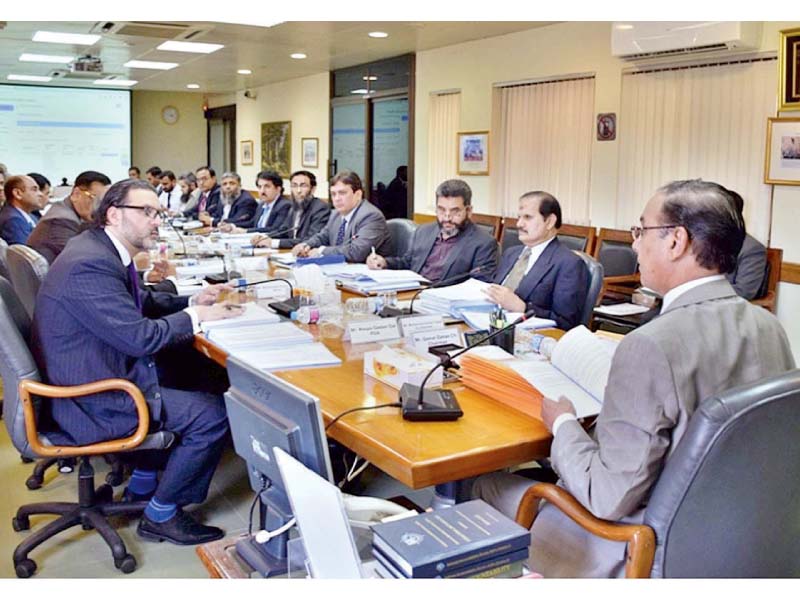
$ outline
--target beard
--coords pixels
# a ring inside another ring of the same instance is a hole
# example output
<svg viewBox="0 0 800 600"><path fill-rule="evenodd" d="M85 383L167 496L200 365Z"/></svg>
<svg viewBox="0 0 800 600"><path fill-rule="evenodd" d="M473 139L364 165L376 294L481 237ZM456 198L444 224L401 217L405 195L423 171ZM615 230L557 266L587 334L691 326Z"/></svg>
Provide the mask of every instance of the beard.
<svg viewBox="0 0 800 600"><path fill-rule="evenodd" d="M235 200L239 193L235 193L227 194L225 192L221 192L221 200L225 203L230 204Z"/></svg>
<svg viewBox="0 0 800 600"><path fill-rule="evenodd" d="M452 223L445 225L439 222L440 231L446 232L450 236L460 233L467 227L469 223L469 219L465 219L465 220L458 224Z"/></svg>

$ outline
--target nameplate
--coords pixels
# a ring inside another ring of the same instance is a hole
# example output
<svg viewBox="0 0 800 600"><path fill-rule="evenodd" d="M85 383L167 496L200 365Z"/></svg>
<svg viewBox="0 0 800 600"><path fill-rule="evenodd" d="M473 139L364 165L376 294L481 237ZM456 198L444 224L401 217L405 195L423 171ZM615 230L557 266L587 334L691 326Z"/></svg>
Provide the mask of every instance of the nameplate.
<svg viewBox="0 0 800 600"><path fill-rule="evenodd" d="M411 315L398 318L403 337L410 339L415 333L426 331L441 330L444 326L444 321L443 317L440 313L439 315Z"/></svg>
<svg viewBox="0 0 800 600"><path fill-rule="evenodd" d="M383 319L374 319L363 321L356 321L348 323L348 330L350 343L355 344L400 339L400 332L396 318L385 318Z"/></svg>
<svg viewBox="0 0 800 600"><path fill-rule="evenodd" d="M432 331L424 331L413 334L409 339L414 350L419 354L425 354L431 346L446 344L450 344L463 345L461 334L457 327L445 328Z"/></svg>

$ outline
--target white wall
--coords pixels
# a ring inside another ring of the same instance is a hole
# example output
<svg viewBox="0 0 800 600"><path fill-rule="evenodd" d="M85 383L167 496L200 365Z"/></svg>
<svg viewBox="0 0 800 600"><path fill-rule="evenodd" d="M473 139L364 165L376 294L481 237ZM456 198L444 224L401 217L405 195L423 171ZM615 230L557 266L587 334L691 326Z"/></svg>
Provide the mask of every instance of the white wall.
<svg viewBox="0 0 800 600"><path fill-rule="evenodd" d="M329 140L329 74L325 72L319 74L255 88L256 100L245 98L242 90L233 95L209 96L209 106L220 106L236 102L237 171L242 177L244 188L255 189L255 177L260 170L261 158L260 138L262 122L291 121L291 171L306 169L315 174L318 184L316 194L320 197L327 198L326 166L328 160ZM301 167L301 141L302 137L315 137L319 139L319 155L318 168ZM240 140L254 140L254 164L247 166L240 164ZM289 181L285 181L287 194Z"/></svg>

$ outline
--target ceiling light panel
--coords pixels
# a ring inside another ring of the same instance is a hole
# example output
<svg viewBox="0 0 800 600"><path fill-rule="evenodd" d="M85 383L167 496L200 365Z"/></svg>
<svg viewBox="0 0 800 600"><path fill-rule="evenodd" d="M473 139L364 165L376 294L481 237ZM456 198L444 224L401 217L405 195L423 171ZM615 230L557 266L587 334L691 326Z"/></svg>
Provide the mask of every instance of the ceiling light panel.
<svg viewBox="0 0 800 600"><path fill-rule="evenodd" d="M132 60L125 63L123 66L129 68L149 69L156 70L170 70L180 65L175 63L152 61L136 60Z"/></svg>
<svg viewBox="0 0 800 600"><path fill-rule="evenodd" d="M22 53L19 58L19 61L24 62L52 63L59 64L67 64L73 61L75 58L74 56L60 55L49 55L26 53Z"/></svg>
<svg viewBox="0 0 800 600"><path fill-rule="evenodd" d="M100 79L93 82L95 85L116 86L120 86L129 87L134 85L139 82L135 80L115 79Z"/></svg>
<svg viewBox="0 0 800 600"><path fill-rule="evenodd" d="M101 39L101 35L65 33L44 31L37 31L32 38L33 41L38 42L58 43L91 46Z"/></svg>
<svg viewBox="0 0 800 600"><path fill-rule="evenodd" d="M192 53L209 54L225 47L221 44L202 43L175 41L167 41L157 47L158 50Z"/></svg>
<svg viewBox="0 0 800 600"><path fill-rule="evenodd" d="M52 80L52 77L48 76L21 75L21 74L7 74L7 80L16 81L44 82L48 82Z"/></svg>

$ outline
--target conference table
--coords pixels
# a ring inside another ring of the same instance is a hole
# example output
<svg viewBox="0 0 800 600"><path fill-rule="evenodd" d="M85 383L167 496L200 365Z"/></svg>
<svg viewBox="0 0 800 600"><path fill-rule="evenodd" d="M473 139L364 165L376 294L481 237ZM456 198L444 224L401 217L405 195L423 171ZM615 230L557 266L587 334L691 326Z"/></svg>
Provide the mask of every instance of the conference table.
<svg viewBox="0 0 800 600"><path fill-rule="evenodd" d="M464 414L460 419L450 422L418 422L404 421L397 407L360 411L345 416L328 429L327 435L412 489L454 482L549 455L551 436L540 420L528 416L471 389L456 381L443 386L454 391ZM379 405L398 401L398 390L363 373L363 354L381 347L381 343L353 344L338 337L322 337L318 325L301 325L317 337L342 361L341 365L276 371L275 375L319 398L325 425L345 411L356 407ZM195 348L222 366L226 364L226 353L199 333L194 340ZM356 295L342 291L342 302ZM549 335L560 338L561 331L549 330ZM402 293L400 299L411 297L412 293Z"/></svg>

